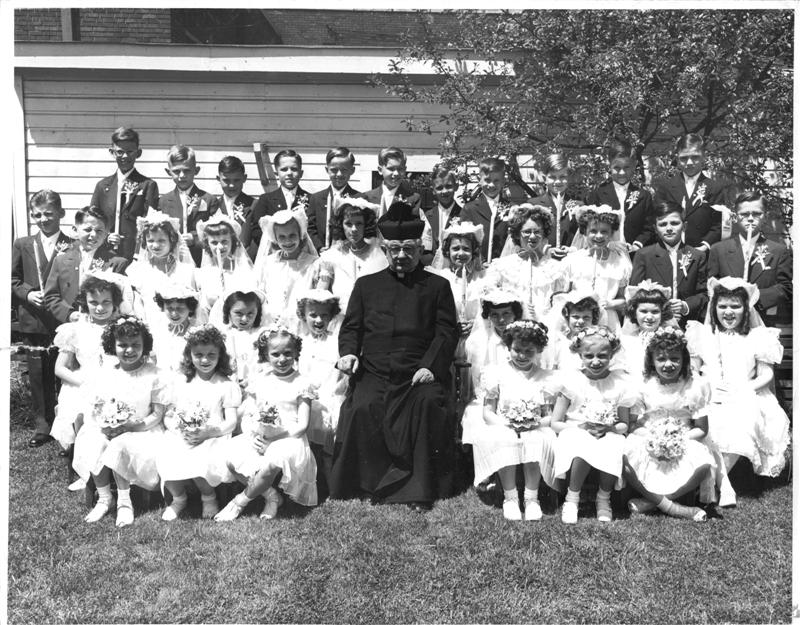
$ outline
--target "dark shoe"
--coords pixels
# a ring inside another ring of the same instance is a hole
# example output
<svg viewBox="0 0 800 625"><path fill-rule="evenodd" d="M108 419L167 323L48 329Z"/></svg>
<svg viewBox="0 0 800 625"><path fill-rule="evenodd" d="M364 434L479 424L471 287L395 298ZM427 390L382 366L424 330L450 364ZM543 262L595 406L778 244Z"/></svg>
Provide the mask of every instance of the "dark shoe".
<svg viewBox="0 0 800 625"><path fill-rule="evenodd" d="M425 502L413 502L406 505L414 512L421 514L428 512L432 509L432 504Z"/></svg>
<svg viewBox="0 0 800 625"><path fill-rule="evenodd" d="M32 448L39 447L53 440L55 440L48 434L42 433L37 431L28 442L28 446Z"/></svg>
<svg viewBox="0 0 800 625"><path fill-rule="evenodd" d="M59 457L72 457L73 447L71 444L68 448L64 449L60 449L58 453Z"/></svg>

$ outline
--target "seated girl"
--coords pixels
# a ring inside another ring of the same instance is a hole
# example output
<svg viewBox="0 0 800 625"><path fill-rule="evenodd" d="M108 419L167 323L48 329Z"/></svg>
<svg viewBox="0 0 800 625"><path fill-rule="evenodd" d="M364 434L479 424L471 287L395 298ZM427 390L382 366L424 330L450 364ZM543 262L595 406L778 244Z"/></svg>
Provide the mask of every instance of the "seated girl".
<svg viewBox="0 0 800 625"><path fill-rule="evenodd" d="M151 325L154 339L154 356L156 364L165 373L179 371L185 340L185 335L189 330L197 325L197 312L199 300L199 294L191 288L181 284L168 282L157 286L154 300L161 313L160 318L155 319Z"/></svg>
<svg viewBox="0 0 800 625"><path fill-rule="evenodd" d="M672 319L669 300L670 289L648 280L633 287L627 286L624 292L626 303L626 321L620 335L622 347L619 354L619 365L636 379L640 378L643 371L645 349L656 330L664 325L678 327Z"/></svg>
<svg viewBox="0 0 800 625"><path fill-rule="evenodd" d="M572 370L577 371L581 367L580 359L571 348L572 339L582 330L601 325L605 325L606 315L605 310L601 309L598 296L586 290L575 290L565 293L558 293L553 296L553 305L548 319L550 331L548 344L544 349L541 360L543 368L550 369Z"/></svg>

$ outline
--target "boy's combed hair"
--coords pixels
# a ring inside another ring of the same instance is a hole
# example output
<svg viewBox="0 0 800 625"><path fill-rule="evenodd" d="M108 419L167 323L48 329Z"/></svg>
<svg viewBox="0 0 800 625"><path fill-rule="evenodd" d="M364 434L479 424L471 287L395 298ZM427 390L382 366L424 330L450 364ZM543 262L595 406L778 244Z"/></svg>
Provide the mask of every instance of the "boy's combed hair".
<svg viewBox="0 0 800 625"><path fill-rule="evenodd" d="M515 340L534 344L540 352L545 348L548 342L548 327L540 322L529 320L521 320L510 323L503 331L502 336L503 343L509 348Z"/></svg>
<svg viewBox="0 0 800 625"><path fill-rule="evenodd" d="M133 316L127 316L110 323L104 328L101 339L101 343L105 354L110 355L115 355L116 349L116 340L121 337L129 338L141 335L143 347L143 356L147 356L151 353L153 345L153 337L146 323L142 320Z"/></svg>
<svg viewBox="0 0 800 625"><path fill-rule="evenodd" d="M404 153L400 148L394 147L388 147L380 150L378 157L378 162L380 166L386 166L390 159L399 160L405 167L406 161L406 157Z"/></svg>
<svg viewBox="0 0 800 625"><path fill-rule="evenodd" d="M295 357L299 358L302 347L302 339L287 328L283 326L275 326L262 332L254 343L254 347L258 350L258 362L263 363L268 361L269 345L270 340L274 338L279 338L288 337L292 342L292 346L295 351Z"/></svg>
<svg viewBox="0 0 800 625"><path fill-rule="evenodd" d="M75 214L74 221L76 225L81 225L87 217L92 217L99 220L108 228L108 218L102 210L96 206L90 205L78 210Z"/></svg>
<svg viewBox="0 0 800 625"><path fill-rule="evenodd" d="M79 293L76 299L80 311L88 314L87 297L88 293L95 293L106 290L110 293L115 311L118 310L122 300L122 292L120 288L117 284L89 274L82 282Z"/></svg>
<svg viewBox="0 0 800 625"><path fill-rule="evenodd" d="M603 340L608 342L612 353L616 353L620 348L621 343L619 337L609 327L604 326L595 326L580 330L572 340L570 344L570 350L577 354L583 346L588 342L592 340Z"/></svg>
<svg viewBox="0 0 800 625"><path fill-rule="evenodd" d="M662 317L662 322L672 317L668 299L661 291L641 289L635 293L631 300L627 303L625 312L627 317L632 323L636 324L636 312L640 304L652 304L656 305L660 308Z"/></svg>
<svg viewBox="0 0 800 625"><path fill-rule="evenodd" d="M221 159L218 165L218 173L221 174L240 173L245 174L245 167L243 162L236 156L228 155Z"/></svg>
<svg viewBox="0 0 800 625"><path fill-rule="evenodd" d="M138 147L140 140L138 132L131 128L125 127L120 127L112 132L111 138L112 144L116 144L122 141L133 141Z"/></svg>
<svg viewBox="0 0 800 625"><path fill-rule="evenodd" d="M506 169L506 164L504 160L496 157L485 157L479 163L479 171L482 173L488 173L492 172L505 173Z"/></svg>
<svg viewBox="0 0 800 625"><path fill-rule="evenodd" d="M351 167L355 167L355 156L348 148L344 147L335 147L328 151L326 155L326 164L329 165L334 158L344 158L348 160Z"/></svg>
<svg viewBox="0 0 800 625"><path fill-rule="evenodd" d="M331 238L333 241L344 240L345 238L343 223L347 216L357 214L361 215L364 221L364 238L372 238L377 236L377 219L374 211L370 209L357 206L345 202L338 207L331 215L331 220L329 225Z"/></svg>
<svg viewBox="0 0 800 625"><path fill-rule="evenodd" d="M186 335L186 341L180 365L180 368L186 377L187 381L191 381L196 375L196 370L192 362L191 352L192 348L198 345L212 345L218 349L218 363L215 371L224 376L230 376L233 372L231 365L230 360L225 344L224 336L217 328L210 324L206 324L189 329Z"/></svg>
<svg viewBox="0 0 800 625"><path fill-rule="evenodd" d="M609 164L613 162L616 159L632 159L634 154L633 148L629 142L622 140L617 140L610 142L606 149L606 154Z"/></svg>
<svg viewBox="0 0 800 625"><path fill-rule="evenodd" d="M510 307L516 321L522 318L522 304L518 301L513 301L508 303L496 304L484 299L481 303L481 315L483 319L488 319L490 314L491 310L499 308Z"/></svg>
<svg viewBox="0 0 800 625"><path fill-rule="evenodd" d="M277 152L273 159L273 165L275 169L278 169L280 161L283 157L289 158L293 158L296 162L298 167L302 169L302 158L299 153L292 149L284 149Z"/></svg>
<svg viewBox="0 0 800 625"><path fill-rule="evenodd" d="M687 149L698 148L703 152L705 149L705 141L701 135L694 133L689 133L679 137L676 142L676 153Z"/></svg>
<svg viewBox="0 0 800 625"><path fill-rule="evenodd" d="M743 309L743 314L742 319L739 325L735 330L739 334L745 335L749 334L751 327L749 300L749 296L744 287L737 287L732 290L728 289L721 285L716 285L709 304L710 309L709 314L712 327L715 332L720 329L721 325L717 317L716 307L720 298L725 297L736 298L742 303Z"/></svg>
<svg viewBox="0 0 800 625"><path fill-rule="evenodd" d="M189 310L189 316L194 318L199 303L196 297L174 298L164 298L160 293L156 293L153 299L156 303L160 310L164 311L166 305L173 302L177 302L185 304Z"/></svg>
<svg viewBox="0 0 800 625"><path fill-rule="evenodd" d="M341 311L341 307L338 298L332 299L328 301L321 302L307 298L302 298L297 301L296 312L297 315L302 321L305 317L305 310L308 303L326 304L329 308L329 312L332 318L336 317Z"/></svg>
<svg viewBox="0 0 800 625"><path fill-rule="evenodd" d="M682 221L685 220L685 214L681 205L673 201L667 200L657 202L654 206L654 216L655 220L663 218L672 213L679 213Z"/></svg>
<svg viewBox="0 0 800 625"><path fill-rule="evenodd" d="M212 254L209 243L209 237L214 236L214 237L228 235L230 239L231 243L230 253L233 253L241 245L240 241L233 228L229 223L220 220L220 222L207 225L203 231L203 236L200 237L202 249L212 256Z"/></svg>
<svg viewBox="0 0 800 625"><path fill-rule="evenodd" d="M734 210L738 210L739 207L742 203L759 201L759 200L763 201L764 197L759 190L745 190L738 194L735 199L734 204Z"/></svg>
<svg viewBox="0 0 800 625"><path fill-rule="evenodd" d="M180 233L173 227L171 223L166 222L146 223L141 226L141 230L139 234L138 245L142 246L146 245L146 239L148 234L161 231L168 239L170 247L170 253L174 254L181 239Z"/></svg>
<svg viewBox="0 0 800 625"><path fill-rule="evenodd" d="M223 314L223 323L230 324L230 311L234 304L241 301L247 305L252 304L256 304L256 315L253 323L253 327L260 327L262 319L262 311L261 300L255 292L249 291L235 291L227 296L223 303L222 316Z"/></svg>
<svg viewBox="0 0 800 625"><path fill-rule="evenodd" d="M56 192L49 189L42 189L31 196L28 203L29 211L47 206L51 206L61 213L63 213L62 203L60 195Z"/></svg>
<svg viewBox="0 0 800 625"><path fill-rule="evenodd" d="M593 298L587 296L575 302L566 302L561 311L562 316L567 322L572 312L576 310L590 310L592 317L592 325L598 325L601 312L599 303Z"/></svg>
<svg viewBox="0 0 800 625"><path fill-rule="evenodd" d="M542 231L542 237L546 239L550 235L553 219L550 210L543 206L537 205L535 206L523 206L519 207L515 210L509 223L509 233L513 242L517 245L521 245L521 229L528 220L532 220L539 225Z"/></svg>
<svg viewBox="0 0 800 625"><path fill-rule="evenodd" d="M679 379L688 380L691 376L691 363L688 345L683 332L670 328L664 328L657 330L646 346L643 371L645 380L657 375L653 361L654 354L658 351L664 351L671 352L680 351L682 360Z"/></svg>
<svg viewBox="0 0 800 625"><path fill-rule="evenodd" d="M431 174L431 181L436 181L434 180L441 179L445 180L451 177L457 183L456 173L452 170L447 167L442 163L437 163L434 167Z"/></svg>
<svg viewBox="0 0 800 625"><path fill-rule="evenodd" d="M547 156L542 163L542 173L546 175L554 171L559 171L565 169L569 169L569 162L565 154L561 153L554 153Z"/></svg>
<svg viewBox="0 0 800 625"><path fill-rule="evenodd" d="M619 215L615 212L604 212L598 213L590 208L585 210L579 215L578 220L579 229L582 234L585 234L587 228L592 221L599 221L607 224L612 228L612 232L616 232L619 228L620 224L620 220Z"/></svg>
<svg viewBox="0 0 800 625"><path fill-rule="evenodd" d="M194 150L188 146L179 144L177 145L173 145L169 150L167 156L167 162L171 165L187 162L196 162L196 156Z"/></svg>

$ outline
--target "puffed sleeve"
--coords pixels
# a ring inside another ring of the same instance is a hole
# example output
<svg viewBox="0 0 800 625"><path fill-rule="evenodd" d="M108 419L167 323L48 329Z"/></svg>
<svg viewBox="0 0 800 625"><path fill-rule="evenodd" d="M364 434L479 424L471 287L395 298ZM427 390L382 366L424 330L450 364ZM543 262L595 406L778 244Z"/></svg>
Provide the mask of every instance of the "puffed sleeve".
<svg viewBox="0 0 800 625"><path fill-rule="evenodd" d="M240 406L242 402L242 394L238 384L232 381L227 381L225 384L225 388L222 399L222 408L235 408Z"/></svg>
<svg viewBox="0 0 800 625"><path fill-rule="evenodd" d="M640 393L634 379L630 376L626 374L620 374L616 382L615 386L617 393L616 403L618 407L631 408L635 406L640 397Z"/></svg>
<svg viewBox="0 0 800 625"><path fill-rule="evenodd" d="M296 396L300 399L306 399L310 401L319 399L318 388L319 385L314 383L312 380L303 376L299 376L295 382Z"/></svg>
<svg viewBox="0 0 800 625"><path fill-rule="evenodd" d="M153 377L153 381L151 389L150 398L151 404L155 404L166 405L170 403L171 399L171 391L170 386L167 382L167 376L158 371Z"/></svg>
<svg viewBox="0 0 800 625"><path fill-rule="evenodd" d="M586 394L585 386L587 383L585 376L577 371L573 371L559 370L558 375L554 376L553 387L555 396L562 395L568 399L573 406L582 404L585 398Z"/></svg>
<svg viewBox="0 0 800 625"><path fill-rule="evenodd" d="M696 358L704 359L708 337L708 329L702 324L693 320L688 320L686 326L685 336L687 341L687 346L690 356Z"/></svg>
<svg viewBox="0 0 800 625"><path fill-rule="evenodd" d="M488 365L482 373L477 394L479 397L482 393L485 399L498 399L500 394L499 384L500 382L500 377L497 365Z"/></svg>
<svg viewBox="0 0 800 625"><path fill-rule="evenodd" d="M781 362L784 349L779 340L780 334L780 330L776 328L762 327L752 328L749 334L748 339L752 346L755 359L761 362L769 364L777 364Z"/></svg>
<svg viewBox="0 0 800 625"><path fill-rule="evenodd" d="M56 329L56 333L53 341L53 345L63 352L70 352L74 353L76 350L75 346L77 334L78 324L77 322L69 322L61 325Z"/></svg>
<svg viewBox="0 0 800 625"><path fill-rule="evenodd" d="M696 419L707 416L709 406L712 392L709 383L705 380L694 378L692 381L692 386L687 398L687 407L692 413L692 418Z"/></svg>

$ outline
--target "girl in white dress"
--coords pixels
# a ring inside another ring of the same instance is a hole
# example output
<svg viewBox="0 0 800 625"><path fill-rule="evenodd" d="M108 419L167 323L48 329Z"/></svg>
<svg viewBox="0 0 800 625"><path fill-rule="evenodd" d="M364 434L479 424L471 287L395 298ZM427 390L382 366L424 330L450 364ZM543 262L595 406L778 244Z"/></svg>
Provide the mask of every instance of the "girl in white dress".
<svg viewBox="0 0 800 625"><path fill-rule="evenodd" d="M582 330L604 324L607 317L605 310L600 307L598 296L589 290L579 289L564 293L558 293L553 296L553 303L547 324L549 331L549 341L542 354L541 361L543 368L557 370L566 370L577 371L581 365L580 359L576 353L571 350L572 339Z"/></svg>
<svg viewBox="0 0 800 625"><path fill-rule="evenodd" d="M727 277L720 280L711 277L708 282L710 301L705 325L687 321L687 337L695 366L712 387L712 400L709 413L709 438L723 454L718 476L721 506L736 505L736 494L725 476L740 457L748 458L756 474L775 477L783 470L790 441L789 420L769 386L773 378L773 365L782 361L783 348L779 341L779 329L765 327L754 306L759 296L758 287L739 278Z"/></svg>
<svg viewBox="0 0 800 625"><path fill-rule="evenodd" d="M154 341L154 355L156 364L165 376L169 377L170 372L180 375L180 365L185 344L185 334L198 324L197 313L199 301L199 294L191 288L179 283L165 283L157 287L154 299L162 315L151 324Z"/></svg>
<svg viewBox="0 0 800 625"><path fill-rule="evenodd" d="M376 226L376 212L380 207L362 198L349 198L334 210L329 227L332 246L323 252L312 270L312 274L316 280L315 288L328 290L338 297L341 308L346 309L355 281L358 277L380 271L388 266L386 255L381 249Z"/></svg>
<svg viewBox="0 0 800 625"><path fill-rule="evenodd" d="M117 356L116 364L108 363L99 370L93 379L85 383L83 389L88 405L84 425L76 437L73 467L80 477L87 481L91 476L97 488L98 502L85 518L86 522L98 522L113 506L110 482L112 473L117 486L117 527L132 525L134 517L130 496L130 485L134 484L149 490L157 490L160 478L156 468L156 457L163 432L162 421L166 402L165 389L160 372L148 358L152 349L153 339L146 325L136 317L123 317L106 326L102 335L102 343L105 354Z"/></svg>
<svg viewBox="0 0 800 625"><path fill-rule="evenodd" d="M494 472L498 473L504 493L503 514L508 520L522 520L516 481L517 466L522 466L525 483L523 502L525 520L541 520L542 514L538 499L538 488L541 477L552 487L552 451L555 435L549 424L555 389L551 372L542 369L538 366L537 357L547 342L547 327L530 319L510 323L503 332L503 341L508 349L507 357L503 362L487 367L482 376L483 415L471 428L476 485L489 478Z"/></svg>
<svg viewBox="0 0 800 625"><path fill-rule="evenodd" d="M672 327L655 329L646 348L644 379L637 402L632 409L631 432L625 443L624 469L626 480L645 497L630 500L628 504L630 512L639 513L657 508L668 515L701 522L706 520L706 512L698 507L678 505L675 500L700 488L699 498L702 503L712 504L716 498L714 486L716 465L711 449L704 443L708 429L707 411L711 393L707 382L691 374L690 358L685 337L680 330Z"/></svg>
<svg viewBox="0 0 800 625"><path fill-rule="evenodd" d="M221 332L209 323L194 328L187 333L181 367L185 377L173 386L171 399L164 418L166 430L157 460L157 468L165 489L172 495L172 502L164 511L162 519L169 522L177 519L187 505L185 481L192 480L202 495L202 518L213 518L219 510L214 487L233 480L221 452L221 447L230 437L237 424L237 408L241 402L241 394L237 383L231 380L231 364Z"/></svg>
<svg viewBox="0 0 800 625"><path fill-rule="evenodd" d="M255 285L255 277L253 273L253 264L240 241L241 225L236 221L219 211L208 220L197 224L197 235L202 248L201 266L197 272L197 282L201 297L200 308L202 321L209 320L213 323L211 316L212 308L230 283Z"/></svg>
<svg viewBox="0 0 800 625"><path fill-rule="evenodd" d="M544 322L551 306L551 299L554 292L565 290L567 285L562 276L563 272L562 262L554 260L543 251L547 244L553 219L550 211L547 207L524 204L513 208L509 225L509 239L514 245L512 253L502 256L491 264L487 272L487 282L515 293L522 298L524 305L524 317Z"/></svg>
<svg viewBox="0 0 800 625"><path fill-rule="evenodd" d="M610 245L613 234L619 229L619 217L616 211L606 206L600 207L586 207L581 213L578 219L579 224L585 229L589 247L572 252L563 260L564 279L572 284L571 289L582 288L598 294L602 306L608 313L608 327L613 330L620 328L618 312L624 305L623 289L628 283L633 268L627 251L620 243Z"/></svg>
<svg viewBox="0 0 800 625"><path fill-rule="evenodd" d="M580 331L572 341L572 348L580 357L582 375L563 377L552 416L551 427L559 434L555 444L554 474L558 479L569 474L568 490L562 512L562 522L569 524L577 523L580 492L586 478L592 467L599 471L596 511L597 519L602 522L611 522L613 517L610 502L611 489L622 487L622 463L625 439L628 429L629 409L635 403L637 396L628 376L620 371L610 371L610 365L614 354L619 348L619 340L613 332L603 325Z"/></svg>
<svg viewBox="0 0 800 625"><path fill-rule="evenodd" d="M82 315L78 321L63 324L57 328L53 343L59 350L55 365L55 373L62 381L55 418L51 430L51 434L66 451L74 444L76 435L83 422L86 404L81 388L86 381L91 379L104 360L101 336L105 327L117 318L122 298L120 283L123 278L110 272L99 272L85 275L77 300ZM82 490L86 484L80 479L69 486L70 490Z"/></svg>
<svg viewBox="0 0 800 625"><path fill-rule="evenodd" d="M188 249L179 232L179 220L158 211L151 210L146 216L137 218L137 238L140 247L138 257L126 269L125 273L129 277L135 293L134 313L151 325L161 315L154 301L155 291L166 282L179 284L188 288L195 289L195 266Z"/></svg>
<svg viewBox="0 0 800 625"><path fill-rule="evenodd" d="M267 294L267 307L272 319L289 327L296 327L297 321L295 316L297 293L307 288L311 279L311 271L318 255L307 233L307 218L303 209L278 211L274 215L262 217L259 221L263 234L258 250L254 268L257 286Z"/></svg>
<svg viewBox="0 0 800 625"><path fill-rule="evenodd" d="M335 367L339 357L337 337L330 329L341 313L338 297L329 291L312 289L300 294L297 304L297 314L301 321L299 336L303 345L303 352L298 365L298 371L310 384L316 392L317 397L311 401L309 423L306 435L317 464L317 486L320 500L327 495L339 410L347 390L348 377Z"/></svg>
<svg viewBox="0 0 800 625"><path fill-rule="evenodd" d="M312 506L317 505L316 464L305 434L308 426L311 402L317 395L295 368L301 350L302 340L285 328L277 326L263 332L258 339L259 361L269 362L270 368L253 373L250 377L243 408L242 433L230 441L225 455L229 469L247 488L239 494L214 518L218 521L229 521L238 517L249 502L262 495L266 501L261 519L274 519L282 502L282 496L271 486L280 471L281 476L279 486L288 496L301 505Z"/></svg>
<svg viewBox="0 0 800 625"><path fill-rule="evenodd" d="M654 282L647 280L635 286L627 286L624 293L626 304L626 320L620 333L621 349L616 359L619 366L629 373L634 379L641 379L645 365L644 355L647 345L657 329L663 326L678 327L672 318L670 303L671 289Z"/></svg>

